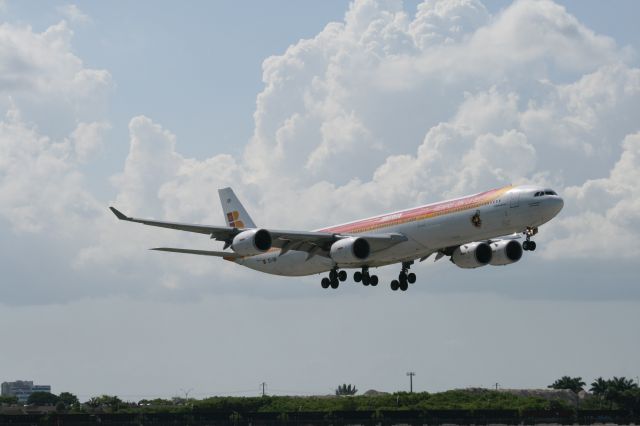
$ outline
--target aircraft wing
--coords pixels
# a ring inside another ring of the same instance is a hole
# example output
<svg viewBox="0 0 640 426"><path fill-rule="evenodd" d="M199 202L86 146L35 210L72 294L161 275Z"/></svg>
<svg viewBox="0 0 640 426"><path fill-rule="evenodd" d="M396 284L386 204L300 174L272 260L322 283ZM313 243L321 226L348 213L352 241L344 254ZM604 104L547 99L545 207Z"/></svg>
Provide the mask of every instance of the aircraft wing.
<svg viewBox="0 0 640 426"><path fill-rule="evenodd" d="M376 234L336 234L313 231L300 231L274 230L266 229L272 235L272 246L281 249L281 255L291 250L302 251L309 253L310 257L314 255L328 256L331 245L336 241L343 238L356 237L365 239L370 245L372 252L377 252L391 247L403 241L407 241L407 237L398 233ZM160 221L136 218L127 216L115 208L109 207L118 219L147 225L209 235L214 239L229 244L237 234L245 230L227 226L216 226ZM223 257L234 257L231 252L205 252L196 250L165 248L158 248L154 250L207 255Z"/></svg>
<svg viewBox="0 0 640 426"><path fill-rule="evenodd" d="M118 219L132 222L141 223L146 225L166 228L209 235L214 239L221 241L228 241L230 240L241 231L236 228L225 226L216 226L189 224L141 219L127 216L113 207L109 209L115 214Z"/></svg>
<svg viewBox="0 0 640 426"><path fill-rule="evenodd" d="M176 248L161 247L157 248L152 248L151 250L159 251L180 253L202 255L218 257L221 257L225 259L232 260L238 258L242 256L234 252L210 251L206 250L199 250Z"/></svg>

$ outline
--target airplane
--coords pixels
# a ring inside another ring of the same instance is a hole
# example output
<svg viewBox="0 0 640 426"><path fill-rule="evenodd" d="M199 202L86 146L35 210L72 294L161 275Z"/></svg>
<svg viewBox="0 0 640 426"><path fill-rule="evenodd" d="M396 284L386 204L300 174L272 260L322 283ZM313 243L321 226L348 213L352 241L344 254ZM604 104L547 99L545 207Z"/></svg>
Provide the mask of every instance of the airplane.
<svg viewBox="0 0 640 426"><path fill-rule="evenodd" d="M160 247L152 250L219 257L258 271L283 276L304 276L329 272L321 280L322 288L338 288L339 283L347 280L347 269L356 269L352 278L366 286L376 286L380 280L369 269L397 263L401 265L400 274L390 284L391 289L405 291L416 281L416 275L409 270L416 260L423 261L435 253L436 261L446 256L458 267L467 269L491 265L508 265L520 260L524 251L534 251L537 245L531 238L538 233L538 228L556 216L564 206L563 199L550 188L527 185L511 185L475 194L376 216L312 231L295 231L261 228L255 224L231 188L218 189L227 226L216 226L147 220L127 216L113 207L109 207L118 219L153 226L209 235L211 239L225 243L222 251L197 250L180 248Z"/></svg>

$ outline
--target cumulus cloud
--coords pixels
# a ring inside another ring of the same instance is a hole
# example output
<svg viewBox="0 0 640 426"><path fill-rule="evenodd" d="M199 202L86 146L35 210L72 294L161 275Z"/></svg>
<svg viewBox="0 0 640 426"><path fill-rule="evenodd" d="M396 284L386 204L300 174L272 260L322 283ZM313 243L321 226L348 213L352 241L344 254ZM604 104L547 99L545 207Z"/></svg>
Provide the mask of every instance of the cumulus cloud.
<svg viewBox="0 0 640 426"><path fill-rule="evenodd" d="M91 22L90 16L84 13L77 5L73 4L68 4L59 7L58 9L60 13L70 21L76 23L85 24Z"/></svg>
<svg viewBox="0 0 640 426"><path fill-rule="evenodd" d="M341 22L329 23L317 36L291 45L283 54L267 58L263 64L264 90L257 96L254 132L240 159L221 152L203 160L181 156L178 136L146 116L133 117L129 124L129 150L121 172L111 178L114 205L137 216L194 222L221 223L216 189L230 184L237 190L258 223L273 227L311 228L511 183L538 183L552 185L568 200L562 216L540 233L549 259L593 258L596 246L610 248L596 255L616 257L614 247L623 241L630 257L640 252L636 220L640 196L637 183L640 94L640 70L633 66L631 49L617 46L613 39L593 32L552 1L517 1L494 17L476 0L426 0L411 16L400 1L359 0L352 3ZM208 241L169 231L160 231L116 222L105 209L107 203L88 196L80 167L103 148L102 138L110 125L95 112L88 117L81 107L111 87L109 71L88 69L69 51L71 31L63 21L39 34L26 27L0 25L0 88L29 118L23 120L7 100L8 117L0 124L0 171L13 178L0 180L1 213L18 231L43 232L56 219L69 213L62 206L73 205L80 222L95 232L77 237L72 264L79 271L114 271L155 282L139 291L179 291L189 279L210 273L212 263L184 255L179 263L140 250L155 244L210 245ZM38 107L32 102L37 96L53 100L64 90L65 112L74 122L61 138L51 138L39 125ZM66 185L62 198L53 199L56 189L49 176ZM225 274L230 265L215 263L216 273ZM42 218L53 209L58 215Z"/></svg>

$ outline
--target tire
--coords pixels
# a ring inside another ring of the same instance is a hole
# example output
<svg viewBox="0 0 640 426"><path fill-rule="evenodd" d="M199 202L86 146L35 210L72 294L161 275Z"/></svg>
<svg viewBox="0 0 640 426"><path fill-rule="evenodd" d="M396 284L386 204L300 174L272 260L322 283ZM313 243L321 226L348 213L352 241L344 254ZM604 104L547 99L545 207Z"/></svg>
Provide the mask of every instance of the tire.
<svg viewBox="0 0 640 426"><path fill-rule="evenodd" d="M343 282L346 281L347 277L347 272L343 270L342 270L338 272L338 277L339 281Z"/></svg>
<svg viewBox="0 0 640 426"><path fill-rule="evenodd" d="M398 281L397 280L393 280L390 286L393 291L397 291L400 285Z"/></svg>
<svg viewBox="0 0 640 426"><path fill-rule="evenodd" d="M409 273L407 277L407 279L410 284L414 284L416 281L416 275L413 273Z"/></svg>
<svg viewBox="0 0 640 426"><path fill-rule="evenodd" d="M402 291L406 291L408 289L408 285L407 281L403 281L405 282L400 282L400 288Z"/></svg>
<svg viewBox="0 0 640 426"><path fill-rule="evenodd" d="M325 278L322 278L321 283L322 288L325 289L329 287L330 285L330 281L327 277L323 277Z"/></svg>
<svg viewBox="0 0 640 426"><path fill-rule="evenodd" d="M337 289L339 285L339 281L338 280L334 280L330 282L332 283L330 284L332 289Z"/></svg>
<svg viewBox="0 0 640 426"><path fill-rule="evenodd" d="M530 247L530 243L529 241L525 241L524 243L523 241L522 247L524 251L529 251Z"/></svg>
<svg viewBox="0 0 640 426"><path fill-rule="evenodd" d="M362 281L362 276L363 276L361 272L359 271L355 271L353 277L354 281L357 283Z"/></svg>
<svg viewBox="0 0 640 426"><path fill-rule="evenodd" d="M329 279L332 281L336 280L338 275L336 270L331 270L329 274Z"/></svg>
<svg viewBox="0 0 640 426"><path fill-rule="evenodd" d="M530 251L534 251L536 248L536 243L533 241L531 241L529 245L529 249Z"/></svg>
<svg viewBox="0 0 640 426"><path fill-rule="evenodd" d="M377 285L379 281L377 275L371 275L369 279L371 287L372 286L377 286Z"/></svg>
<svg viewBox="0 0 640 426"><path fill-rule="evenodd" d="M404 273L400 273L399 278L400 287L401 289L404 284L406 287L407 283L407 275Z"/></svg>
<svg viewBox="0 0 640 426"><path fill-rule="evenodd" d="M371 282L370 281L370 276L367 274L363 274L362 278L362 282L364 284L362 285L369 286Z"/></svg>

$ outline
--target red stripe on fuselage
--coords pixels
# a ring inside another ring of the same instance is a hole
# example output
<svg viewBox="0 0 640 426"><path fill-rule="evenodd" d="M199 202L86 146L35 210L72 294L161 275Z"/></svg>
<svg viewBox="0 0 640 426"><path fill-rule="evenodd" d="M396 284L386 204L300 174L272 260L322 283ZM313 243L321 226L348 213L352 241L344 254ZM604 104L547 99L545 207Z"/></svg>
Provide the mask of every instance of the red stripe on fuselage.
<svg viewBox="0 0 640 426"><path fill-rule="evenodd" d="M495 189L466 197L431 204L415 208L374 217L358 221L319 230L318 232L324 232L336 234L343 233L360 233L373 231L383 228L402 224L414 221L479 207L488 204L506 193L513 186L508 186L501 188Z"/></svg>

